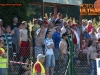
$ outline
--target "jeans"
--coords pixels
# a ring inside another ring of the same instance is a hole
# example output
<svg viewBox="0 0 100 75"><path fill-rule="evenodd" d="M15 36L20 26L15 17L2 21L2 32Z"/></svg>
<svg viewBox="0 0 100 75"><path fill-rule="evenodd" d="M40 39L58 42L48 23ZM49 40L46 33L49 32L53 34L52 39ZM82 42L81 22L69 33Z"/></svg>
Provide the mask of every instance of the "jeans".
<svg viewBox="0 0 100 75"><path fill-rule="evenodd" d="M97 75L96 64L96 60L90 60L90 64L89 68L90 70L89 71L89 75Z"/></svg>
<svg viewBox="0 0 100 75"><path fill-rule="evenodd" d="M7 68L0 68L0 75L7 75Z"/></svg>
<svg viewBox="0 0 100 75"><path fill-rule="evenodd" d="M46 67L54 67L55 65L55 56L53 55L46 55Z"/></svg>

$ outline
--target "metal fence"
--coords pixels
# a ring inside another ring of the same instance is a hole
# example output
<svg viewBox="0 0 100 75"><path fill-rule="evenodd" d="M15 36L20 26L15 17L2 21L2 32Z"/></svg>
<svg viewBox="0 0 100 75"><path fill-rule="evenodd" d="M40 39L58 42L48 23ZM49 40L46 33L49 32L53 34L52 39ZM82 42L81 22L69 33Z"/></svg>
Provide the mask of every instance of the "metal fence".
<svg viewBox="0 0 100 75"><path fill-rule="evenodd" d="M33 75L32 72L33 66L36 61L36 59L34 57L35 54L34 49L35 48L32 47L28 48L23 48L24 49L22 53L23 53L27 54L25 55L21 54L23 55L21 56L20 50L19 51L19 53L11 52L11 49L9 49L8 54L9 58L8 59L8 71L7 75ZM88 75L89 70L89 66L87 64L87 54L82 52L81 50L79 53L79 57L76 59L77 58L73 58L73 62L75 69L76 75ZM65 75L65 74L67 67L69 59L69 54L67 59L66 56L63 60L60 56L59 61L55 61L55 64L54 75ZM25 68L25 67L29 68L27 71ZM18 48L17 47L17 51L19 49L20 49L22 48ZM22 56L23 58L23 60L21 60L21 58ZM43 48L44 52L45 52L45 51ZM29 60L27 60L28 57ZM70 75L69 73L68 75ZM45 64L44 65L45 67Z"/></svg>

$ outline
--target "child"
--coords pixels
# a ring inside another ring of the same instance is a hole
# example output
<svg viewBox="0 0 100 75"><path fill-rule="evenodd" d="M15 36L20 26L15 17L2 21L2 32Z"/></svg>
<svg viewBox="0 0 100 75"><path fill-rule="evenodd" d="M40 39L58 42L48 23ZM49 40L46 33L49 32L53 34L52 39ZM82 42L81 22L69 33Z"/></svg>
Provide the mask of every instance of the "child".
<svg viewBox="0 0 100 75"><path fill-rule="evenodd" d="M7 56L5 50L3 49L4 43L3 39L0 38L0 75L7 75Z"/></svg>
<svg viewBox="0 0 100 75"><path fill-rule="evenodd" d="M84 54L87 54L87 45L85 40L82 40L82 50Z"/></svg>

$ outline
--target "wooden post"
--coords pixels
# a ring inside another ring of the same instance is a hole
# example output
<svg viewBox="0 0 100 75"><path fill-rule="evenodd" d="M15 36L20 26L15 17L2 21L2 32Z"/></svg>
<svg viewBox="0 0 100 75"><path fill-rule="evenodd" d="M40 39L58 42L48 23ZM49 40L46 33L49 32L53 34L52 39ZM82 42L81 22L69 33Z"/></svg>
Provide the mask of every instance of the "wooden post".
<svg viewBox="0 0 100 75"><path fill-rule="evenodd" d="M44 2L41 2L41 9L42 15L41 13L42 16L42 20L44 16Z"/></svg>
<svg viewBox="0 0 100 75"><path fill-rule="evenodd" d="M56 20L57 16L57 6L54 6L54 17Z"/></svg>

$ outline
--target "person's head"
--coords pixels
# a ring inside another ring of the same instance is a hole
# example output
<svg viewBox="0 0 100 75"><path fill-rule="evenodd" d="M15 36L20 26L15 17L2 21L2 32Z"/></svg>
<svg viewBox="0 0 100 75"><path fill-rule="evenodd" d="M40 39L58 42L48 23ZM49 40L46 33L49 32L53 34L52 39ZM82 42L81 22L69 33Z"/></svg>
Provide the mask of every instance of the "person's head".
<svg viewBox="0 0 100 75"><path fill-rule="evenodd" d="M4 47L4 41L1 37L0 40L0 47Z"/></svg>
<svg viewBox="0 0 100 75"><path fill-rule="evenodd" d="M36 18L34 21L34 25L37 24L38 24L38 20Z"/></svg>
<svg viewBox="0 0 100 75"><path fill-rule="evenodd" d="M71 28L74 30L76 30L76 24L72 24Z"/></svg>
<svg viewBox="0 0 100 75"><path fill-rule="evenodd" d="M22 23L18 23L17 26L19 29L22 29Z"/></svg>
<svg viewBox="0 0 100 75"><path fill-rule="evenodd" d="M94 28L92 28L91 31L93 33L95 33L96 29Z"/></svg>
<svg viewBox="0 0 100 75"><path fill-rule="evenodd" d="M65 28L67 23L65 21L64 20L63 25Z"/></svg>
<svg viewBox="0 0 100 75"><path fill-rule="evenodd" d="M58 13L57 16L59 19L62 19L62 14L60 13Z"/></svg>
<svg viewBox="0 0 100 75"><path fill-rule="evenodd" d="M86 26L86 20L83 19L82 22L82 24Z"/></svg>
<svg viewBox="0 0 100 75"><path fill-rule="evenodd" d="M97 27L97 32L100 33L100 26L98 29Z"/></svg>
<svg viewBox="0 0 100 75"><path fill-rule="evenodd" d="M72 25L72 21L69 19L68 21L67 19L67 24L71 26Z"/></svg>
<svg viewBox="0 0 100 75"><path fill-rule="evenodd" d="M11 32L11 28L8 24L5 28L6 32L9 33Z"/></svg>
<svg viewBox="0 0 100 75"><path fill-rule="evenodd" d="M45 55L41 54L38 54L37 57L37 61L42 62L40 63L44 63L45 59Z"/></svg>
<svg viewBox="0 0 100 75"><path fill-rule="evenodd" d="M18 18L16 17L13 18L13 23L17 23L16 24L18 23Z"/></svg>
<svg viewBox="0 0 100 75"><path fill-rule="evenodd" d="M92 25L92 21L90 19L88 22L88 25Z"/></svg>
<svg viewBox="0 0 100 75"><path fill-rule="evenodd" d="M23 29L27 28L27 22L26 21L22 21L22 27Z"/></svg>
<svg viewBox="0 0 100 75"><path fill-rule="evenodd" d="M82 40L82 44L85 44L87 42L84 40Z"/></svg>
<svg viewBox="0 0 100 75"><path fill-rule="evenodd" d="M54 18L54 13L50 13L50 17Z"/></svg>
<svg viewBox="0 0 100 75"><path fill-rule="evenodd" d="M55 27L57 32L61 32L61 27L59 26L57 26Z"/></svg>
<svg viewBox="0 0 100 75"><path fill-rule="evenodd" d="M96 47L96 41L92 41L92 46Z"/></svg>
<svg viewBox="0 0 100 75"><path fill-rule="evenodd" d="M47 31L46 34L47 39L48 38L52 38L52 32L51 31Z"/></svg>
<svg viewBox="0 0 100 75"><path fill-rule="evenodd" d="M67 40L68 36L68 34L67 33L63 33L62 35L62 39L63 39Z"/></svg>
<svg viewBox="0 0 100 75"><path fill-rule="evenodd" d="M0 27L1 27L3 23L2 24L2 19L0 19Z"/></svg>
<svg viewBox="0 0 100 75"><path fill-rule="evenodd" d="M45 27L45 26L44 22L41 22L40 24L40 28L44 29Z"/></svg>

